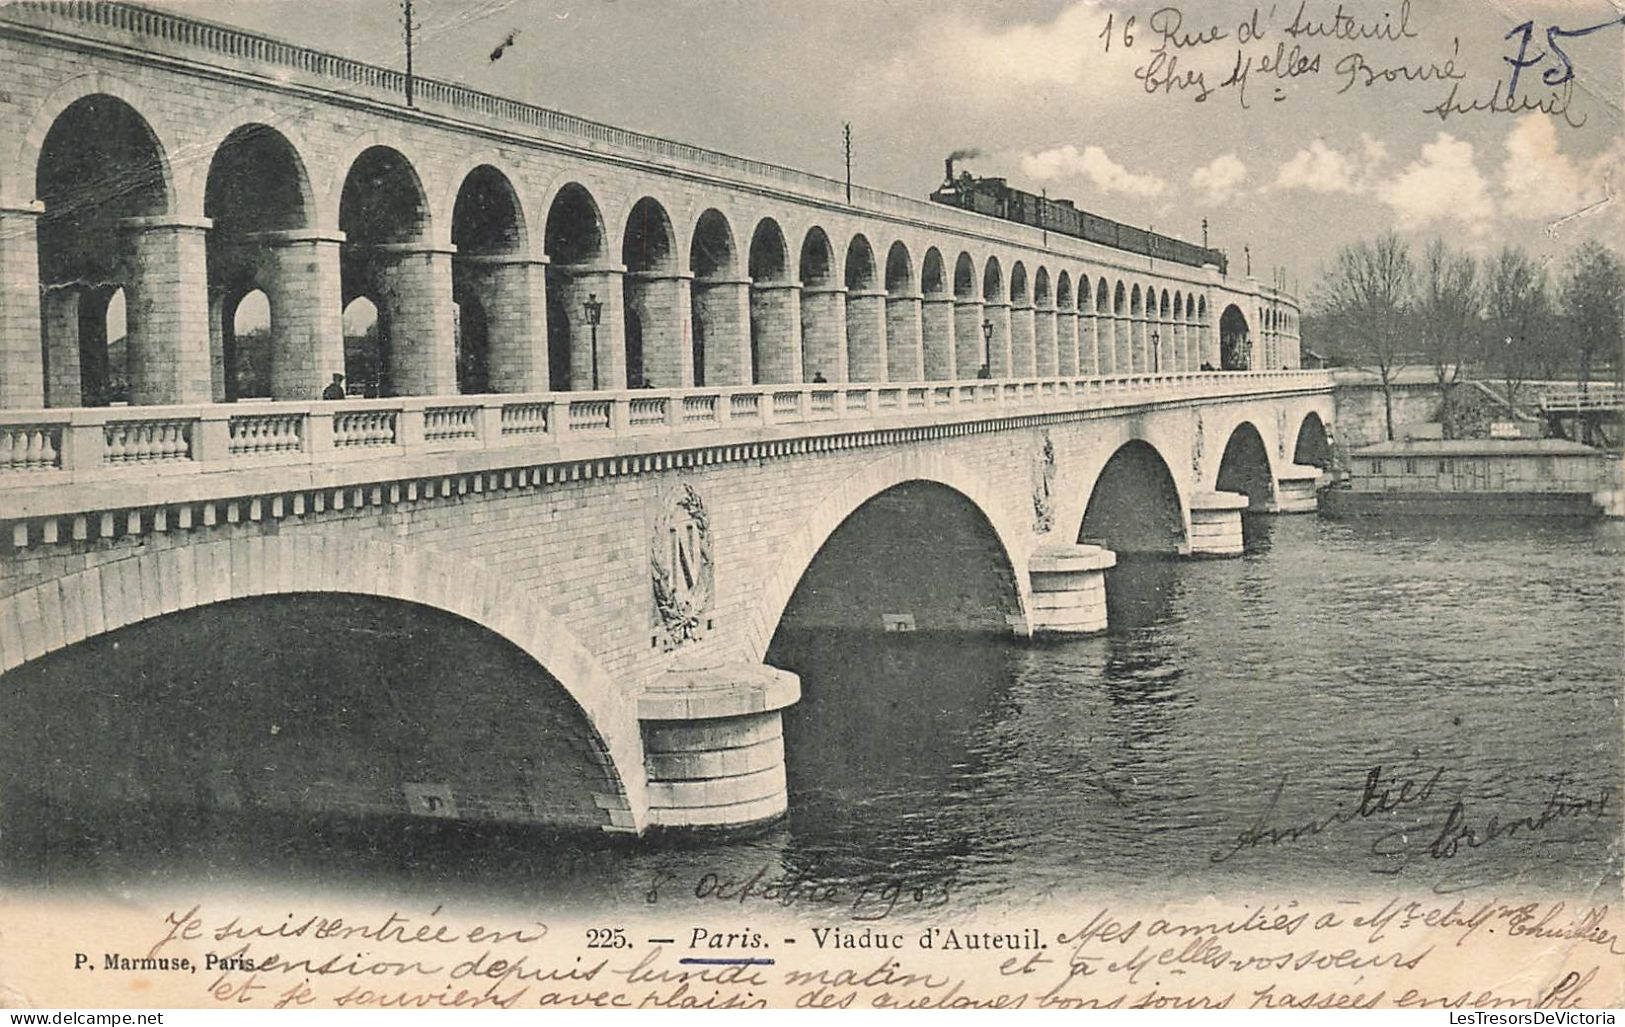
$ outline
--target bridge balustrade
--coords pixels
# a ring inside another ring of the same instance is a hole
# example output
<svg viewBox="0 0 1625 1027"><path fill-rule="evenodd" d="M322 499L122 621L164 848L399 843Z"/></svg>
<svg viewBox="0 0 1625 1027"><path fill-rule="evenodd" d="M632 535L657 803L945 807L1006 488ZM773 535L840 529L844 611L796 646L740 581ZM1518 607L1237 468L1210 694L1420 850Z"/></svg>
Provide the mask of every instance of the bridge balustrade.
<svg viewBox="0 0 1625 1027"><path fill-rule="evenodd" d="M1059 409L1108 408L1333 386L1329 371L1203 372L988 382L761 386L579 393L552 393L211 405L90 408L0 412L0 480L11 486L120 479L124 477L370 460L383 456L467 450L534 449L581 440L624 440L629 450L657 440L676 445L709 443L704 434L731 431L767 437L783 426L817 425L820 433L843 428L894 427Z"/></svg>

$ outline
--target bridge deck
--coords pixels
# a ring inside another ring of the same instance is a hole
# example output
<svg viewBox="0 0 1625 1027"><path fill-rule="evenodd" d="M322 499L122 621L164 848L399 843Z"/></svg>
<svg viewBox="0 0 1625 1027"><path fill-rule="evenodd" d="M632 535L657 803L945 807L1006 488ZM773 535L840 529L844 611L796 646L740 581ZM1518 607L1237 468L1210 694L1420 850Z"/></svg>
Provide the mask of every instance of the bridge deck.
<svg viewBox="0 0 1625 1027"><path fill-rule="evenodd" d="M568 461L629 458L688 449L987 420L1007 416L1123 408L1331 389L1332 377L1324 371L1213 372L999 381L784 385L578 393L557 393L7 411L0 415L0 520L47 516L113 506L131 506L372 482L382 478L476 471Z"/></svg>

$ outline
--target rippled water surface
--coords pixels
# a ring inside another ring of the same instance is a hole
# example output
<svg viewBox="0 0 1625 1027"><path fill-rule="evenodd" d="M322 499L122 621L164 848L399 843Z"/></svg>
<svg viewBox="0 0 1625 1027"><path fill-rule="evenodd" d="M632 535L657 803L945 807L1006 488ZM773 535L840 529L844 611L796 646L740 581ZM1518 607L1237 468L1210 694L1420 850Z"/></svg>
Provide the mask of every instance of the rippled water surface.
<svg viewBox="0 0 1625 1027"><path fill-rule="evenodd" d="M1270 888L1290 884L1457 889L1487 882L1534 891L1586 889L1617 880L1621 762L1622 525L1484 521L1338 522L1298 516L1258 521L1244 559L1207 561L1126 559L1110 578L1112 629L1102 637L1033 644L983 637L785 630L771 658L802 673L805 699L786 716L792 814L787 823L752 839L678 847L561 843L524 830L415 826L405 836L324 824L321 845L298 844L312 826L234 820L204 843L170 845L150 873L233 880L249 868L256 885L357 882L390 894L455 891L635 904L719 882L756 880L811 892L822 884L874 909L950 902L963 911L1056 892Z"/></svg>

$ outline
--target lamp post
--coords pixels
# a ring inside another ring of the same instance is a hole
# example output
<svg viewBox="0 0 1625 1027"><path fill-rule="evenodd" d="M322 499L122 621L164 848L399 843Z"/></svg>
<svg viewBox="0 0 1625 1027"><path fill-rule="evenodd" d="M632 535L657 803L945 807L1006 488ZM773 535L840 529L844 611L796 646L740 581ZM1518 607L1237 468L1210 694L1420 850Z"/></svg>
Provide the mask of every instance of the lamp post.
<svg viewBox="0 0 1625 1027"><path fill-rule="evenodd" d="M597 334L602 314L603 304L597 300L596 293L590 293L584 304L585 313L591 332L591 359L592 381L593 390L597 392L600 386L599 379L598 350Z"/></svg>
<svg viewBox="0 0 1625 1027"><path fill-rule="evenodd" d="M1155 330L1151 333L1150 340L1152 345L1153 365L1154 374L1160 373L1160 333Z"/></svg>
<svg viewBox="0 0 1625 1027"><path fill-rule="evenodd" d="M984 319L981 326L984 343L982 354L983 358L981 371L983 377L991 377L991 340L995 326L990 319Z"/></svg>

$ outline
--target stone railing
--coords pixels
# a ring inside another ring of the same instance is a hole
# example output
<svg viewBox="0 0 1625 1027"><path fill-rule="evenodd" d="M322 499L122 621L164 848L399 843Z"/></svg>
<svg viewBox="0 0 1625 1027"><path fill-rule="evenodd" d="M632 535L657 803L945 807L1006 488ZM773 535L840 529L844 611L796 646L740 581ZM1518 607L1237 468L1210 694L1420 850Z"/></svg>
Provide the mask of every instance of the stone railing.
<svg viewBox="0 0 1625 1027"><path fill-rule="evenodd" d="M1324 371L1217 372L1023 380L862 384L770 385L662 390L223 404L192 407L127 407L0 411L0 479L8 488L151 475L331 463L463 450L513 450L518 462L550 459L580 441L614 453L745 441L965 421L1043 412L1098 409L1332 389L1332 375Z"/></svg>

